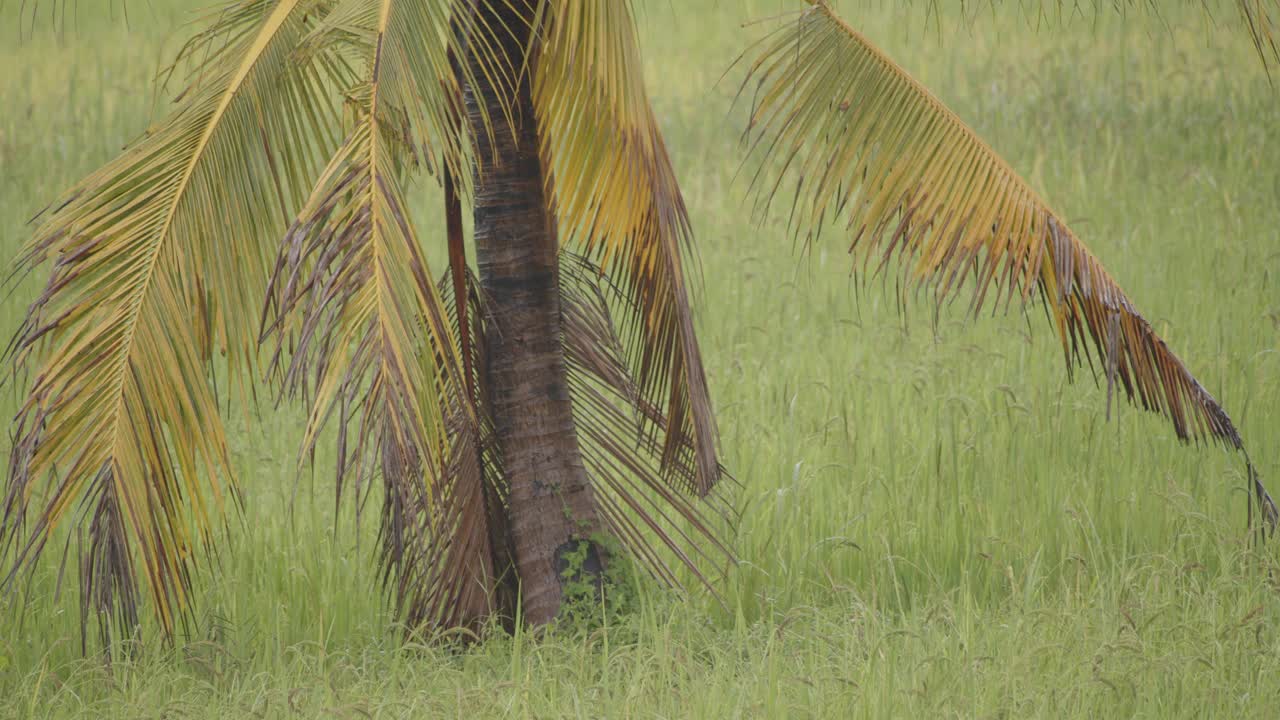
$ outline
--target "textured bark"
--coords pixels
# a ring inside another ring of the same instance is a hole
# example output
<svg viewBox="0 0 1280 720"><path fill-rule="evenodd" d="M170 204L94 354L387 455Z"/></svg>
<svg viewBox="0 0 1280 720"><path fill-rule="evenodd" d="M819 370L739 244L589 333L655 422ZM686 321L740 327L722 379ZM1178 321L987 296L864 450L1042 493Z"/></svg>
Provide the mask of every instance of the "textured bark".
<svg viewBox="0 0 1280 720"><path fill-rule="evenodd" d="M477 141L479 173L476 184L475 238L481 283L490 320L486 327L487 360L486 373L499 448L509 486L510 530L521 588L521 605L526 623L539 626L556 618L563 600L565 556L602 529L596 503L582 460L573 419L562 340L556 234L545 193L528 72L522 73L512 109L515 127L508 123L499 98L513 94L491 86L472 56L476 85L468 94L468 113ZM522 0L482 0L477 4L482 26L510 30L496 33L497 50L507 56L508 67L521 68L530 33L521 11L512 8ZM598 578L605 560L602 549L592 547L582 570ZM485 131L479 104L486 106L493 133Z"/></svg>

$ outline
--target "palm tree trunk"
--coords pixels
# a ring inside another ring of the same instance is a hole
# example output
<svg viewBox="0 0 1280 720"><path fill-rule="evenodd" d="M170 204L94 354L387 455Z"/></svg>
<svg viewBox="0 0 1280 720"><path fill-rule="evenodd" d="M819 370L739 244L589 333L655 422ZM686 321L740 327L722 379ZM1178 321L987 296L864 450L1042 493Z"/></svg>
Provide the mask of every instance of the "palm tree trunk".
<svg viewBox="0 0 1280 720"><path fill-rule="evenodd" d="M567 556L601 529L595 498L584 468L574 424L561 333L557 239L544 188L528 69L522 72L515 93L494 88L473 55L470 61L477 81L468 94L468 115L477 141L477 176L475 206L475 245L486 309L487 383L491 391L495 428L509 487L510 530L521 587L521 604L525 621L536 626L554 620L563 602ZM529 42L528 8L516 9L521 0L480 0L477 5L481 26L493 29L501 64L520 72ZM605 559L603 550L592 544L579 571L598 579ZM512 96L514 128L507 118L500 99ZM486 131L480 104L486 108L492 132Z"/></svg>

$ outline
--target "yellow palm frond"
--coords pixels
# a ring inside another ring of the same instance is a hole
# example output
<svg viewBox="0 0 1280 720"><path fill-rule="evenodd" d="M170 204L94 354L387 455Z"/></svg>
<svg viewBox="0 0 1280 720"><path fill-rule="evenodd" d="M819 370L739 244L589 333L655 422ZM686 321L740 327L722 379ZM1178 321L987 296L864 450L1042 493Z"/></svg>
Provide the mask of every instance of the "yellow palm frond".
<svg viewBox="0 0 1280 720"><path fill-rule="evenodd" d="M383 129L400 134L399 151L433 175L447 169L457 178L470 179L470 166L466 156L471 146L462 98L462 86L473 84L471 65L454 62L451 52L468 45L480 58L481 72L507 78L509 70L495 67L490 46L494 29L482 27L468 0L407 0L385 3L375 0L340 0L319 22L302 47L304 57L315 53L377 64L379 104L386 116ZM380 22L386 27L379 33Z"/></svg>
<svg viewBox="0 0 1280 720"><path fill-rule="evenodd" d="M548 169L550 190L562 236L600 264L612 281L626 288L634 312L622 322L622 338L633 353L640 393L664 410L668 419L665 431L663 469L681 485L704 496L719 479L714 420L688 300L684 255L692 235L689 219L668 155L644 88L643 70L630 3L587 0L554 0L547 5L536 71L534 92L543 154Z"/></svg>
<svg viewBox="0 0 1280 720"><path fill-rule="evenodd" d="M328 166L286 240L272 281L278 359L287 342L296 347L285 377L287 386L309 397L312 406L301 457L311 455L324 424L337 415L339 501L347 478L354 478L356 497L377 478L383 484L382 562L397 608L412 629L470 626L490 609L493 579L475 418L448 312L437 291L406 208L403 183L408 173L404 157L432 158L409 150L417 133L401 130L410 105L427 108L422 119L441 139L439 156L460 158L457 139L445 139L443 131L461 109L452 104L457 95L446 47L419 42L424 37L446 38L450 25L449 3L424 3L405 0L347 0L334 9L341 28L362 40L367 83L348 95L359 110L355 126ZM331 16L322 21L322 33L339 26ZM348 440L348 425L360 427L353 443ZM293 339L283 330L290 325L300 328Z"/></svg>
<svg viewBox="0 0 1280 720"><path fill-rule="evenodd" d="M851 251L865 269L873 262L877 272L896 256L907 258L902 268L916 283L931 285L940 306L969 280L974 286L972 310L1018 295L1024 302L1037 287L1056 325L1069 371L1093 350L1106 377L1110 394L1117 383L1132 402L1170 419L1180 440L1211 439L1243 451L1242 440L1227 413L1176 357L1084 244L1021 177L949 109L863 36L841 21L825 3L817 3L765 41L751 69L755 95L750 120L748 153L760 165L755 181L761 203L767 207L788 177L797 184L789 215L794 231L811 241L831 221L844 221L852 235ZM1275 506L1255 478L1255 489L1269 519L1275 521Z"/></svg>
<svg viewBox="0 0 1280 720"><path fill-rule="evenodd" d="M327 77L319 66L292 64L290 53L306 32L308 1L243 0L226 8L207 36L227 39L226 47L211 54L176 111L116 159L81 182L40 225L20 261L30 269L52 259L52 278L30 309L10 348L17 366L34 366L34 384L18 416L0 532L5 547L16 547L14 571L31 562L78 503L93 517L85 566L87 601L102 613L115 611L128 626L136 623L134 563L146 578L162 628L168 633L187 604L193 556L222 509L234 480L208 360L217 346L230 353L231 367L243 367L256 348L257 328L246 309L260 304L275 244L287 222L285 214L320 168L313 150L322 147L333 110L317 99ZM22 525L28 506L38 494L44 506L29 529Z"/></svg>

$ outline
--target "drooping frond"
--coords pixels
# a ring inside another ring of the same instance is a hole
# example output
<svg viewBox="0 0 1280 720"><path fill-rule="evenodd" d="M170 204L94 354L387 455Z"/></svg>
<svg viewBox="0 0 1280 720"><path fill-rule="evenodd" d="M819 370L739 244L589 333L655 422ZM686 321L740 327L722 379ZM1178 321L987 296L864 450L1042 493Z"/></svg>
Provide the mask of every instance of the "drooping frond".
<svg viewBox="0 0 1280 720"><path fill-rule="evenodd" d="M496 426L487 375L484 369L488 367L490 349L486 343L485 325L493 319L485 306L479 280L464 263L461 267L460 283L457 268L452 268L436 283L460 346L469 348L470 363L464 356L463 365L470 381L468 388L474 400L480 463L485 496L486 514L495 574L493 614L510 630L514 628L519 598L519 580L516 573L514 541L511 534L509 513L510 483L506 473L496 431ZM464 308L459 305L458 298L463 298Z"/></svg>
<svg viewBox="0 0 1280 720"><path fill-rule="evenodd" d="M1277 43L1277 37L1280 33L1280 0L1238 0L1242 17L1252 37L1256 49L1264 64L1269 68L1272 63L1280 63L1280 47Z"/></svg>
<svg viewBox="0 0 1280 720"><path fill-rule="evenodd" d="M467 156L472 146L462 98L462 86L474 83L474 69L468 64L454 62L453 54L461 47L470 47L479 58L479 73L506 79L513 71L497 65L492 47L494 29L483 26L481 18L471 11L471 0L338 0L303 44L303 54L331 55L358 63L369 61L378 65L379 102L384 116L384 132L397 133L403 153L433 177L448 169L463 183L469 182L471 170ZM385 32L377 31L385 21Z"/></svg>
<svg viewBox="0 0 1280 720"><path fill-rule="evenodd" d="M611 307L625 306L627 300L618 289L607 284L600 269L586 259L568 252L561 254L562 311L565 348L576 426L585 464L593 482L603 518L628 552L660 581L672 587L681 583L666 557L673 557L708 588L713 588L711 569L724 569L734 558L719 534L732 524L732 510L715 495L700 502L670 488L663 475L664 448L656 438L666 432L669 421L658 407L643 397L629 367L612 318ZM694 452L686 445L681 453Z"/></svg>
<svg viewBox="0 0 1280 720"><path fill-rule="evenodd" d="M698 583L714 590L715 580L735 558L722 538L735 522L735 512L719 494L698 501L683 493L673 491L662 472L663 445L667 419L657 407L643 398L628 364L612 318L613 309L628 303L623 290L608 283L599 267L580 255L563 251L560 258L562 328L575 426L583 458L604 520L610 532L636 562L664 584L678 588L684 583L676 568L683 565ZM477 406L481 454L494 565L498 578L495 588L499 610L515 608L514 555L506 528L509 490L487 400L488 394L483 371L473 377ZM468 275L465 285L469 289L473 368L483 368L487 364L484 325L492 320L474 277ZM447 276L438 282L458 334L453 277Z"/></svg>
<svg viewBox="0 0 1280 720"><path fill-rule="evenodd" d="M459 111L446 49L421 40L446 37L450 24L449 2L411 2L407 0L346 0L321 25L323 33L339 26L363 41L366 83L347 94L358 110L354 127L328 166L286 240L272 282L271 306L276 307L277 360L288 343L295 347L285 377L287 387L310 398L311 409L302 456L312 453L326 423L333 419L338 430L338 500L348 480L355 482L354 497L380 478L384 495L380 544L384 576L399 613L411 629L464 627L474 624L490 611L493 578L480 459L478 428L448 312L437 291L407 211L403 191L412 159L460 157L457 148L445 149L445 135L433 147L403 124L411 103L429 106L427 123L439 131Z"/></svg>
<svg viewBox="0 0 1280 720"><path fill-rule="evenodd" d="M257 332L248 309L259 304L273 252L293 199L309 186L333 111L320 100L327 73L319 66L293 63L290 54L307 29L309 1L243 0L226 8L206 35L227 39L195 72L201 79L184 95L176 111L109 164L86 178L42 221L19 261L29 270L52 260L52 277L29 311L9 349L16 369L33 369L34 384L18 415L0 526L0 540L14 555L9 580L37 559L49 538L79 503L90 522L83 595L101 613L117 612L126 625L136 624L134 566L146 577L162 628L169 633L187 605L193 556L218 517L234 479L209 370L214 348L222 348L235 368L254 353ZM42 504L32 523L25 523L31 502Z"/></svg>
<svg viewBox="0 0 1280 720"><path fill-rule="evenodd" d="M756 85L748 133L748 154L759 166L754 182L762 206L766 208L789 178L796 184L789 215L792 229L811 243L829 221L845 222L852 236L851 252L863 270L881 271L891 259L901 255L903 272L918 284L931 287L940 306L969 282L974 286L971 310L1018 296L1025 302L1037 288L1057 327L1069 370L1095 355L1111 393L1118 384L1133 403L1171 419L1178 437L1185 441L1209 439L1243 451L1242 440L1227 413L1165 344L1095 257L1024 180L949 109L869 41L838 18L826 4L818 2L765 41L749 73ZM1255 478L1254 489L1269 521L1276 521L1276 507Z"/></svg>
<svg viewBox="0 0 1280 720"><path fill-rule="evenodd" d="M633 313L621 322L621 334L638 377L639 393L669 417L663 448L663 471L682 488L705 496L719 479L716 430L689 304L684 253L691 238L690 222L668 155L643 85L643 69L629 1L557 0L548 4L534 86L542 147L559 226L566 245L574 244L598 262L615 283L625 288Z"/></svg>

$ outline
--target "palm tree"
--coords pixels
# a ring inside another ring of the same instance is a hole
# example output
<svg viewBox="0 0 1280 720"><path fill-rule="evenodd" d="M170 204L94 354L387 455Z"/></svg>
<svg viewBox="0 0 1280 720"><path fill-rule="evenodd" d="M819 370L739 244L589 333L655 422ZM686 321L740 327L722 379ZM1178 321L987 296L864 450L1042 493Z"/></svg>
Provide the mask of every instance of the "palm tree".
<svg viewBox="0 0 1280 720"><path fill-rule="evenodd" d="M725 477L686 284L692 229L643 81L630 3L574 0L233 0L211 14L173 66L187 78L174 112L45 212L19 263L30 271L52 262L51 275L9 347L13 365L34 375L17 419L0 524L9 588L38 560L56 529L74 522L88 532L81 558L82 618L95 612L102 633L136 627L143 583L166 636L189 614L194 562L239 494L224 429L215 369L232 395L250 403L260 375L310 407L299 463L334 429L338 501L380 488L379 560L391 601L411 629L474 627L494 616L542 625L558 616L570 593L603 593L609 561L621 547L662 581L675 584L680 563L706 582L732 555L716 534L729 512L716 490ZM1161 340L1088 250L1038 195L954 114L823 2L810 2L755 48L743 94L751 103L745 148L761 213L787 184L792 233L816 243L822 230L846 233L863 272L880 272L891 261L942 305L968 285L972 310L1039 296L1058 330L1069 371L1086 359L1132 402L1169 417L1179 438L1245 448L1228 415ZM443 185L450 268L442 281L432 275L405 197L426 176ZM1266 0L1240 0L1239 9L1264 60L1278 59ZM464 207L473 213L478 278L466 268ZM1249 465L1253 494L1272 525L1277 509Z"/></svg>

